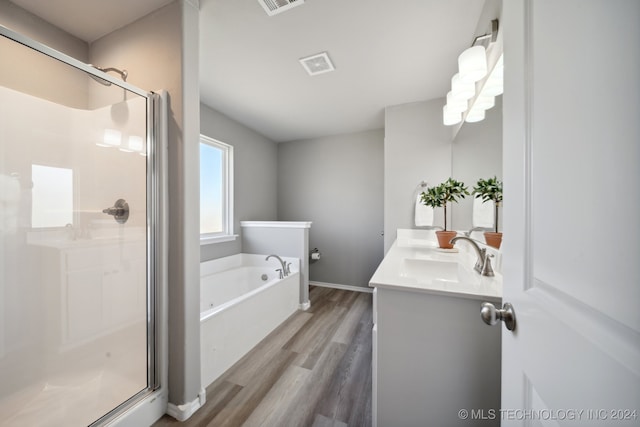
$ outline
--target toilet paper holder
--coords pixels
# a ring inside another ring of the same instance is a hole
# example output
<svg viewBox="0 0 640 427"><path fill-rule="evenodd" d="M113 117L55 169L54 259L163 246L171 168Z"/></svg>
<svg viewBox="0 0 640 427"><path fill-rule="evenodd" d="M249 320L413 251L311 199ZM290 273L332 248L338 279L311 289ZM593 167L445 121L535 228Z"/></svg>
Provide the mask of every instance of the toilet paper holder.
<svg viewBox="0 0 640 427"><path fill-rule="evenodd" d="M321 252L317 249L319 248L314 248L314 249L310 251L310 253L309 257L312 263L317 261L320 260L321 256Z"/></svg>

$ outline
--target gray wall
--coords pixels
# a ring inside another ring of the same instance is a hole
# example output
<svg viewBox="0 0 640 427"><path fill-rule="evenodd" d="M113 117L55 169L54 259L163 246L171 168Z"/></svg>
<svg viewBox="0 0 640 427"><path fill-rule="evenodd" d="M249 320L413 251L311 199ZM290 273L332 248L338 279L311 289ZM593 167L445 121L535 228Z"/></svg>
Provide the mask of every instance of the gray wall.
<svg viewBox="0 0 640 427"><path fill-rule="evenodd" d="M313 281L361 287L366 287L383 256L383 243L381 235L383 224L383 130L365 132L283 143L278 145L278 219L284 221L312 221L309 240L309 248L318 247L322 253L322 259L310 265L309 279Z"/></svg>
<svg viewBox="0 0 640 427"><path fill-rule="evenodd" d="M200 122L202 134L218 140L234 147L234 233L241 234L240 221L273 221L278 220L277 207L277 173L278 161L276 144L263 136L201 103L200 108ZM241 252L241 238L235 241L205 245L201 246L201 262L239 253Z"/></svg>
<svg viewBox="0 0 640 427"><path fill-rule="evenodd" d="M452 144L452 174L456 180L464 181L470 193L479 178L489 178L495 176L502 180L502 97L498 96L496 100L496 104L494 108L487 110L485 119L476 123L465 123L460 130ZM455 230L468 230L472 227L473 196L468 196L452 207L452 225ZM501 215L498 220L501 222Z"/></svg>
<svg viewBox="0 0 640 427"><path fill-rule="evenodd" d="M148 90L166 89L169 94L168 156L169 160L169 269L168 299L169 349L169 402L178 405L195 400L200 392L199 279L199 181L197 168L199 152L199 130L198 49L198 8L188 0L173 2L155 12L92 43L90 50L90 59L93 63L125 68L129 71L128 82Z"/></svg>
<svg viewBox="0 0 640 427"><path fill-rule="evenodd" d="M386 253L396 238L397 228L415 228L414 216L415 202L420 182L425 180L431 187L447 179L451 173L451 148L452 130L442 124L442 108L445 102L444 98L388 107L385 111L384 176L384 249ZM434 225L443 226L442 208L435 211Z"/></svg>

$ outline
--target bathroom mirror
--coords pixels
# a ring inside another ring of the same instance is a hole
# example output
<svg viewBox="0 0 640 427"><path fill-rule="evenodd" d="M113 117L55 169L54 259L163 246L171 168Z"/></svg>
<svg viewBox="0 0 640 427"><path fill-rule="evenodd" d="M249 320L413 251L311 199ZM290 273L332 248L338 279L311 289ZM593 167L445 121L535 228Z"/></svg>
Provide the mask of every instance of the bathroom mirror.
<svg viewBox="0 0 640 427"><path fill-rule="evenodd" d="M485 119L475 123L464 123L454 139L452 145L452 176L456 179L465 183L471 193L479 178L489 178L495 176L502 181L502 96L497 96L495 106L487 111ZM452 206L452 229L462 231L469 231L472 227L473 203L475 198L471 195L460 201ZM499 230L502 231L501 222L501 215L499 215Z"/></svg>

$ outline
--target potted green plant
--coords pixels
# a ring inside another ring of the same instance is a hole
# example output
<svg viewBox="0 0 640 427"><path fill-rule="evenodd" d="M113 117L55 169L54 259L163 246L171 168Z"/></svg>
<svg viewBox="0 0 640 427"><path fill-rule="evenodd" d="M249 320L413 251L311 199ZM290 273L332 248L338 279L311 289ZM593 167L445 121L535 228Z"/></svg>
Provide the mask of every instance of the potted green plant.
<svg viewBox="0 0 640 427"><path fill-rule="evenodd" d="M472 192L476 198L482 198L483 203L490 201L494 202L495 213L494 218L495 223L493 232L485 232L484 234L487 245L497 248L500 247L502 239L502 233L498 231L498 220L499 208L503 200L503 183L494 176L493 178L483 179L482 178L478 180Z"/></svg>
<svg viewBox="0 0 640 427"><path fill-rule="evenodd" d="M435 232L439 243L440 248L447 249L454 248L450 241L451 239L456 236L457 232L447 230L447 203L452 202L457 203L459 199L463 199L469 193L463 182L457 181L450 177L448 180L436 186L428 188L420 194L422 203L433 208L443 207L444 211L444 230Z"/></svg>

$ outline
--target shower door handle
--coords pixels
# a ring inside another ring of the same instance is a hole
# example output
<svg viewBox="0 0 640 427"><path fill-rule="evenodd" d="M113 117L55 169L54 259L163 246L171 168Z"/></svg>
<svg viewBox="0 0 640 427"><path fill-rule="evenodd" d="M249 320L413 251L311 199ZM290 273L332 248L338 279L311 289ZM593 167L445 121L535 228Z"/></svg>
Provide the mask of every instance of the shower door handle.
<svg viewBox="0 0 640 427"><path fill-rule="evenodd" d="M102 210L103 213L113 216L118 223L123 224L128 220L129 214L129 206L127 202L123 199L118 199L115 203L113 207L110 207Z"/></svg>

